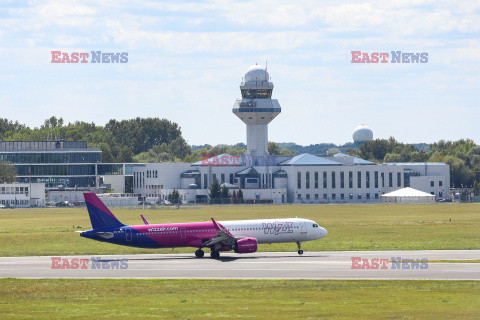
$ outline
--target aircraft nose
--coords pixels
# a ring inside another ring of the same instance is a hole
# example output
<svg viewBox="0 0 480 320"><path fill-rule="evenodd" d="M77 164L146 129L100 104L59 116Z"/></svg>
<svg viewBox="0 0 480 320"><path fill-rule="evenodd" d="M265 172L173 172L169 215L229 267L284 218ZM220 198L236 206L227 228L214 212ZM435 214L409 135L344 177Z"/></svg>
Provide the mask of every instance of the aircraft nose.
<svg viewBox="0 0 480 320"><path fill-rule="evenodd" d="M325 228L319 227L320 235L321 238L326 237L328 233L328 232Z"/></svg>

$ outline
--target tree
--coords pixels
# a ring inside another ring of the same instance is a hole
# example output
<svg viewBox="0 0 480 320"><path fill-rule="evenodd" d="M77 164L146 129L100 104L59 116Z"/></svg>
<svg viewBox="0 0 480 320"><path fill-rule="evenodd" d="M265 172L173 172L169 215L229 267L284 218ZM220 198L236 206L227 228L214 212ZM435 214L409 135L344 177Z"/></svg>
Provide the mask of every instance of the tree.
<svg viewBox="0 0 480 320"><path fill-rule="evenodd" d="M271 155L278 155L280 151L279 149L279 145L277 143L273 142L268 142L268 153Z"/></svg>
<svg viewBox="0 0 480 320"><path fill-rule="evenodd" d="M109 145L105 143L100 143L98 146L98 147L101 151L101 162L106 163L110 163L114 162L114 157L113 157L111 149Z"/></svg>
<svg viewBox="0 0 480 320"><path fill-rule="evenodd" d="M239 204L240 203L243 203L244 201L243 196L243 192L240 188L237 195L238 199Z"/></svg>
<svg viewBox="0 0 480 320"><path fill-rule="evenodd" d="M172 193L168 195L167 200L173 204L177 204L181 203L181 198L179 193L175 188Z"/></svg>
<svg viewBox="0 0 480 320"><path fill-rule="evenodd" d="M127 147L122 147L120 150L120 151L116 158L116 162L129 163L133 162L133 152Z"/></svg>
<svg viewBox="0 0 480 320"><path fill-rule="evenodd" d="M282 155L286 156L295 155L295 151L285 148L281 149L279 154Z"/></svg>
<svg viewBox="0 0 480 320"><path fill-rule="evenodd" d="M17 132L21 130L26 128L26 126L22 124L21 125L18 121L12 122L11 120L0 118L0 136L2 136L7 132L11 131L13 132Z"/></svg>
<svg viewBox="0 0 480 320"><path fill-rule="evenodd" d="M16 169L14 165L12 163L8 162L0 161L0 183L12 183L16 181Z"/></svg>
<svg viewBox="0 0 480 320"><path fill-rule="evenodd" d="M157 145L161 145L163 143L169 144L174 140L181 136L181 131L178 124L165 119L153 118L136 118L134 119L118 121L111 119L105 126L105 130L112 133L118 144L129 147L135 155L144 152Z"/></svg>
<svg viewBox="0 0 480 320"><path fill-rule="evenodd" d="M475 180L473 188L474 194L475 196L479 196L480 194L480 182L476 181Z"/></svg>
<svg viewBox="0 0 480 320"><path fill-rule="evenodd" d="M221 195L222 203L230 203L231 197L232 199L232 194L230 194L229 189L228 187L224 186L222 186L221 189Z"/></svg>
<svg viewBox="0 0 480 320"><path fill-rule="evenodd" d="M214 179L212 182L210 189L210 193L209 196L211 200L211 203L219 203L219 200L222 196L222 192L220 186L220 185L217 179Z"/></svg>
<svg viewBox="0 0 480 320"><path fill-rule="evenodd" d="M183 159L192 152L190 147L187 143L182 137L179 137L169 143L169 150L172 155L177 158L182 159Z"/></svg>
<svg viewBox="0 0 480 320"><path fill-rule="evenodd" d="M234 190L232 193L232 202L234 203L238 203L238 193Z"/></svg>
<svg viewBox="0 0 480 320"><path fill-rule="evenodd" d="M453 156L448 156L444 158L444 162L450 165L451 179L451 185L454 187L464 188L465 187L472 187L474 182L474 173L469 167L465 165L465 161L457 157Z"/></svg>

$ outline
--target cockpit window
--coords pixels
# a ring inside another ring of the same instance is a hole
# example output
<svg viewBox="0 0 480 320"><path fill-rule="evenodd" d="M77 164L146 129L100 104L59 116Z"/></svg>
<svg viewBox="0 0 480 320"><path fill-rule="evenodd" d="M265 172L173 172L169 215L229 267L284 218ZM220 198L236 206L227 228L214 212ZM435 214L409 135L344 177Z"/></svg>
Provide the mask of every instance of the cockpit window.
<svg viewBox="0 0 480 320"><path fill-rule="evenodd" d="M313 228L315 228L320 227L316 224L313 224Z"/></svg>

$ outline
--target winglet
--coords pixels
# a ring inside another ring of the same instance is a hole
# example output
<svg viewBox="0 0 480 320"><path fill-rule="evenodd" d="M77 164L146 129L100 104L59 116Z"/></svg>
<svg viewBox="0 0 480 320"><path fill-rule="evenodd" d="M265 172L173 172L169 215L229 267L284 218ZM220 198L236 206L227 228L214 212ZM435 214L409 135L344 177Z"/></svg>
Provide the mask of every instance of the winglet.
<svg viewBox="0 0 480 320"><path fill-rule="evenodd" d="M223 230L215 220L214 218L211 218L212 222L213 222L214 226L217 230Z"/></svg>
<svg viewBox="0 0 480 320"><path fill-rule="evenodd" d="M146 218L142 215L141 216L142 220L143 220L145 225L149 225L150 224Z"/></svg>

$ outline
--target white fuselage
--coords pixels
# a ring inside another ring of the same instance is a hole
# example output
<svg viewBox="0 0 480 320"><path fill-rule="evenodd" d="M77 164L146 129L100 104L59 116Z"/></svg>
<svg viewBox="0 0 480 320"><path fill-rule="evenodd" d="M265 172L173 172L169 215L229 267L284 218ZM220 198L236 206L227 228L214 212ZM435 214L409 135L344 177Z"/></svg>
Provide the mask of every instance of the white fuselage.
<svg viewBox="0 0 480 320"><path fill-rule="evenodd" d="M327 231L312 220L295 218L283 218L279 219L269 219L247 220L225 221L219 221L234 237L249 237L256 238L258 243L276 243L299 242L309 241L319 239L324 237L327 235Z"/></svg>

